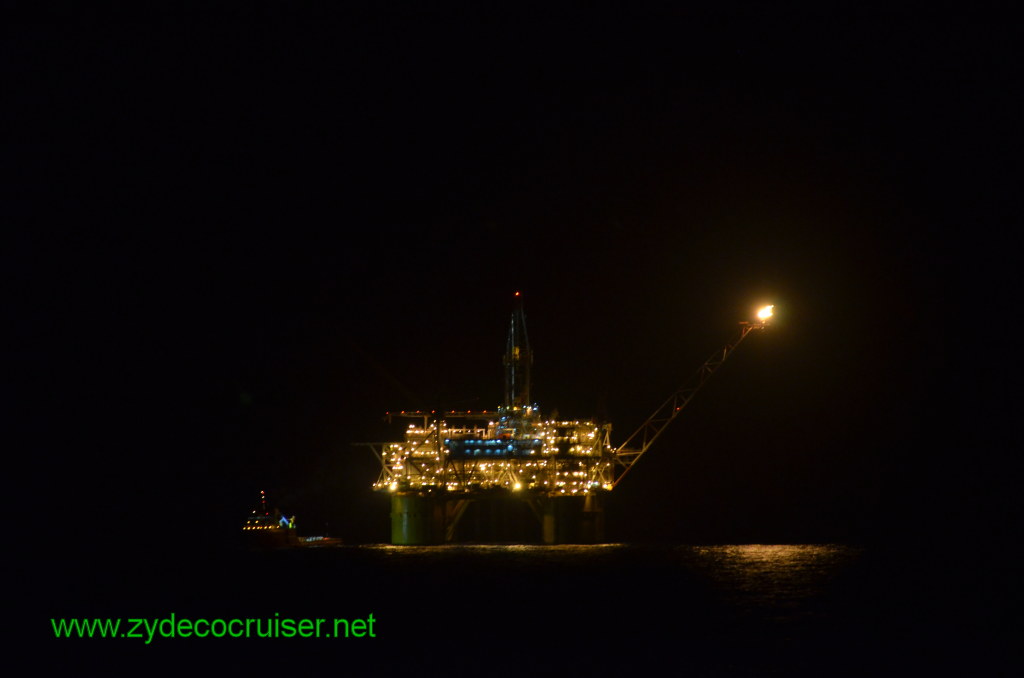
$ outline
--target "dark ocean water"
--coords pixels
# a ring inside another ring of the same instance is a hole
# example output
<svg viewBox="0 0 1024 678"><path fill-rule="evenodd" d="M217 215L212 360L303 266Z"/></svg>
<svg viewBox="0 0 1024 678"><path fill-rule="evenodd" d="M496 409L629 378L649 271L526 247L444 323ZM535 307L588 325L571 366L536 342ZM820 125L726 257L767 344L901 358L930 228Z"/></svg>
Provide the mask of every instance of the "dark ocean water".
<svg viewBox="0 0 1024 678"><path fill-rule="evenodd" d="M677 675L681 676L902 675L1010 675L1020 624L1015 608L997 604L998 593L979 585L965 589L942 561L917 561L875 548L825 544L688 546L611 544L595 546L492 545L428 547L346 546L269 551L153 556L64 573L44 604L45 616L88 616L224 618L265 617L365 618L374 614L375 639L156 638L150 645L131 639L47 640L51 650L81 669L93 662L121 667L187 667L194 663L263 671L271 661L297 662L302 674L328 671L350 675Z"/></svg>

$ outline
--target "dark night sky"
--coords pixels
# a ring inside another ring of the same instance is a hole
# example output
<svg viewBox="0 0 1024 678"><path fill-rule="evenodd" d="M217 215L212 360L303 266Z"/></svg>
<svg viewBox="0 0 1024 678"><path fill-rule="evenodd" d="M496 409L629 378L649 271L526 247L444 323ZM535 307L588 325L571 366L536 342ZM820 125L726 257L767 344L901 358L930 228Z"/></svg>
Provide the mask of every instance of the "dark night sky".
<svg viewBox="0 0 1024 678"><path fill-rule="evenodd" d="M619 442L734 331L734 323L763 301L776 303L777 327L748 340L612 497L612 538L723 541L885 539L908 531L1001 533L1012 495L999 447L979 432L983 383L968 366L980 353L949 316L991 302L971 323L997 336L1010 308L998 299L1010 258L999 237L1009 220L1011 119L1006 92L1021 83L1014 38L996 16L953 17L894 12L848 16L711 12L631 19L557 17L542 25L517 18L349 15L323 25L197 28L189 21L151 27L26 23L4 31L7 160L5 266L13 324L17 424L26 428L12 479L26 482L33 532L61 532L68 516L85 512L107 527L83 537L147 548L154 516L214 544L264 488L311 533L322 524L353 542L387 539L387 501L368 490L378 471L373 457L350 443L399 435L380 420L385 410L421 407L491 408L500 401L503 333L513 290L523 290L536 360L534 398L565 416L607 416ZM987 359L977 373L996 374Z"/></svg>

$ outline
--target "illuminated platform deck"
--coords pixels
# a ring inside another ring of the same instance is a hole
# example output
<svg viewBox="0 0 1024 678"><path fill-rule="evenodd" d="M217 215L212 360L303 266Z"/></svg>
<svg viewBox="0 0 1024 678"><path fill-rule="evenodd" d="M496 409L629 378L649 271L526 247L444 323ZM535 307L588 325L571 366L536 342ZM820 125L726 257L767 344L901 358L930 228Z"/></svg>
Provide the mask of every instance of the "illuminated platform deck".
<svg viewBox="0 0 1024 678"><path fill-rule="evenodd" d="M382 444L377 452L383 467L374 489L404 492L442 491L451 496L494 489L561 495L575 495L611 489L614 452L609 441L611 426L588 421L545 421L533 406L501 408L492 413L450 412L442 416L413 412L390 416L422 419L421 423L408 425L403 442Z"/></svg>

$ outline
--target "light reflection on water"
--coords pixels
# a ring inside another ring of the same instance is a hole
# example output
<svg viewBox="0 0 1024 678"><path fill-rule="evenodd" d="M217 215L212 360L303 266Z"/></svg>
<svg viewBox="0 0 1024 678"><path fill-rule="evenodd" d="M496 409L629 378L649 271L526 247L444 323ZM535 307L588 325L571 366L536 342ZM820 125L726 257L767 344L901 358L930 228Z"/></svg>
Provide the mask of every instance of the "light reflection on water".
<svg viewBox="0 0 1024 678"><path fill-rule="evenodd" d="M756 545L745 545L678 547L678 551L684 562L707 578L727 603L754 614L767 614L779 619L793 617L798 610L802 614L809 613L806 602L819 596L844 567L855 561L862 554L859 548L843 545Z"/></svg>
<svg viewBox="0 0 1024 678"><path fill-rule="evenodd" d="M541 581L554 592L588 578L598 599L611 599L611 590L604 582L621 582L637 592L634 597L653 596L685 614L700 615L709 610L725 619L777 622L815 621L827 615L836 580L862 557L862 549L853 546L828 544L767 545L657 546L614 543L597 545L473 544L422 546L369 545L344 547L405 578L416 574L428 582L482 580L509 575L536 587Z"/></svg>
<svg viewBox="0 0 1024 678"><path fill-rule="evenodd" d="M633 548L629 545L620 543L605 543L584 545L574 544L552 545L528 544L476 544L412 545L374 544L360 545L354 548L363 550L375 551L397 555L442 555L471 554L530 553L542 558L546 554L554 556L569 554L577 554L584 557L610 551Z"/></svg>

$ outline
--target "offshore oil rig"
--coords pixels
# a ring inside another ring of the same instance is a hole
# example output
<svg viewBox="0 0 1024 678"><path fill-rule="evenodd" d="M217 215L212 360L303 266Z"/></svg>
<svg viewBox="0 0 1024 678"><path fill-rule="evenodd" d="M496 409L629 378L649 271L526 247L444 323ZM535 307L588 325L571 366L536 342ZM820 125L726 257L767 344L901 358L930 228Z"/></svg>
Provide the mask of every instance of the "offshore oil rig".
<svg viewBox="0 0 1024 678"><path fill-rule="evenodd" d="M772 315L772 305L760 309L754 322L740 322L738 334L702 364L693 377L676 391L622 444L614 448L610 442L611 424L584 420L546 420L530 397L530 373L533 360L520 292L516 292L504 356L505 388L504 404L493 411L403 412L386 414L389 423L395 419L410 420L401 442L367 443L381 464L381 471L373 489L391 494L391 542L398 545L440 544L466 540L535 541L521 531L502 529L501 523L522 522L508 519L510 506L533 516L532 524L540 526L540 540L547 544L572 543L599 543L604 540L604 496L619 484L631 468L749 333L766 327ZM477 532L463 528L468 521L477 523ZM475 507L476 513L472 521L465 520Z"/></svg>

